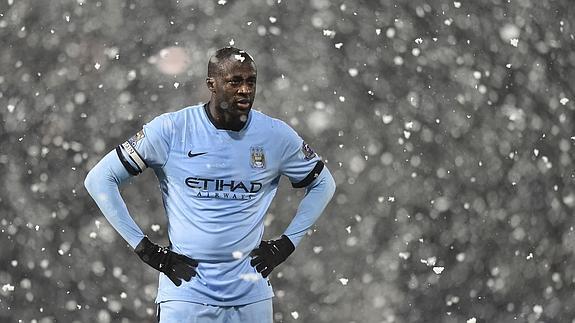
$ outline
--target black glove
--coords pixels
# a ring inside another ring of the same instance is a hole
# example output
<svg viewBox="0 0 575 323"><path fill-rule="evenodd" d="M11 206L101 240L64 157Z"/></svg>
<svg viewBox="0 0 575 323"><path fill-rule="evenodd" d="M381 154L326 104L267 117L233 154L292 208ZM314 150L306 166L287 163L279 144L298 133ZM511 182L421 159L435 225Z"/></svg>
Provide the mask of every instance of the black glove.
<svg viewBox="0 0 575 323"><path fill-rule="evenodd" d="M177 286L181 286L182 280L188 281L196 275L196 268L199 263L195 260L169 250L169 248L160 246L150 241L148 237L144 237L136 247L134 251L140 258L143 261L155 269L166 274L169 279Z"/></svg>
<svg viewBox="0 0 575 323"><path fill-rule="evenodd" d="M283 262L292 254L295 249L294 245L286 235L282 235L280 239L264 241L261 241L259 247L253 250L249 255L253 257L250 263L265 279L271 273L273 269Z"/></svg>

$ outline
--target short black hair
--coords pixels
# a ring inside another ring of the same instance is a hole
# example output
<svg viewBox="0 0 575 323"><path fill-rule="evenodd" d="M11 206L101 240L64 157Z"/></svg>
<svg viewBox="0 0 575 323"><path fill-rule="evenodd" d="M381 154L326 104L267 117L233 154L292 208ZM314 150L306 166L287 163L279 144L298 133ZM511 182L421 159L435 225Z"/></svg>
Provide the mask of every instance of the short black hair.
<svg viewBox="0 0 575 323"><path fill-rule="evenodd" d="M210 58L208 64L208 77L213 77L219 74L223 69L224 64L228 61L233 59L238 60L241 62L246 62L244 61L255 63L251 55L245 51L241 49L234 47L229 46L218 49Z"/></svg>

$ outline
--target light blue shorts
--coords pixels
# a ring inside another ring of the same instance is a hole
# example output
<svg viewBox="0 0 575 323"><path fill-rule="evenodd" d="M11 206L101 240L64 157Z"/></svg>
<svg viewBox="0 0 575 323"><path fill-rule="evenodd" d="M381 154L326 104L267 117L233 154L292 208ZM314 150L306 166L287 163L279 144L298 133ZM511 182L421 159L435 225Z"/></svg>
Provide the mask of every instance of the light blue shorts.
<svg viewBox="0 0 575 323"><path fill-rule="evenodd" d="M272 298L249 304L238 306L219 306L207 305L183 301L166 301L158 304L158 322L163 323L240 323L248 322L267 323L273 323L273 305Z"/></svg>

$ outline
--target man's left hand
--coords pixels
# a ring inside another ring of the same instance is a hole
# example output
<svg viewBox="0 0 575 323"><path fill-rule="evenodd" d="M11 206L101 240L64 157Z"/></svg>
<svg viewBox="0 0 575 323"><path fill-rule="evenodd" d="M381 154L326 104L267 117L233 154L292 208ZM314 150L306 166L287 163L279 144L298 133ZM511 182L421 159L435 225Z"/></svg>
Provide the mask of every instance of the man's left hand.
<svg viewBox="0 0 575 323"><path fill-rule="evenodd" d="M250 254L252 258L250 264L266 279L272 270L287 259L295 249L295 246L287 236L282 235L281 238L274 240L267 240L261 241L259 247L253 250Z"/></svg>

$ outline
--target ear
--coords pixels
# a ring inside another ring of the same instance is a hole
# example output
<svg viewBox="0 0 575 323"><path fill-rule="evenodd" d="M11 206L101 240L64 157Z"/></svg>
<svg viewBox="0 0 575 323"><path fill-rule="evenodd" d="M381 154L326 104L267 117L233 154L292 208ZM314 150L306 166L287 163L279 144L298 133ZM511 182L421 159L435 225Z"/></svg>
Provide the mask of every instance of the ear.
<svg viewBox="0 0 575 323"><path fill-rule="evenodd" d="M210 92L215 92L215 79L212 77L207 77L206 80L206 84Z"/></svg>

